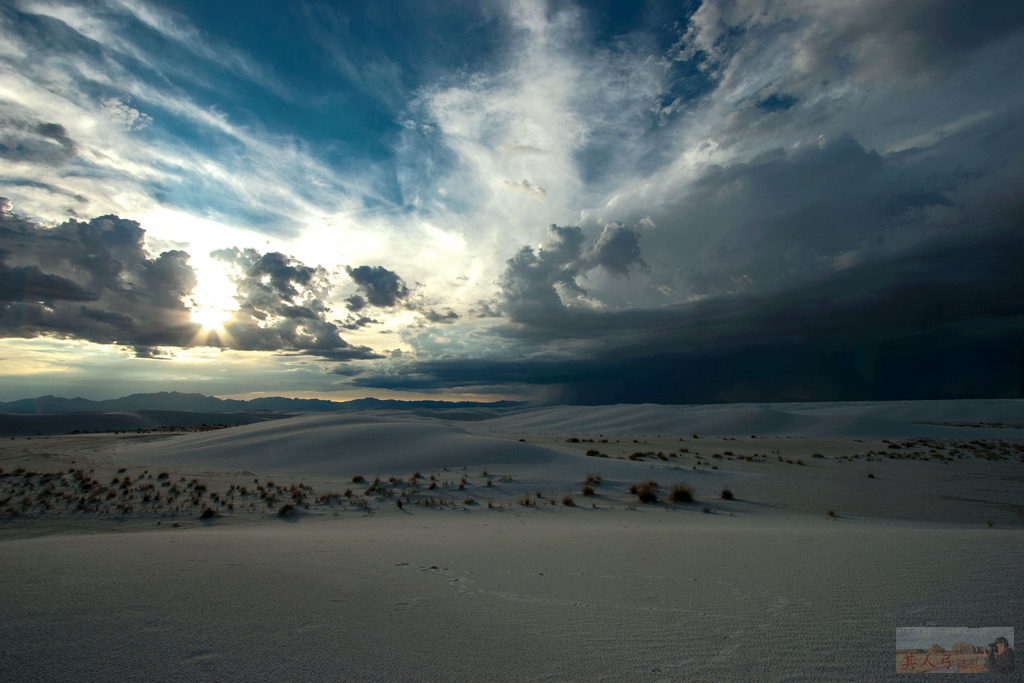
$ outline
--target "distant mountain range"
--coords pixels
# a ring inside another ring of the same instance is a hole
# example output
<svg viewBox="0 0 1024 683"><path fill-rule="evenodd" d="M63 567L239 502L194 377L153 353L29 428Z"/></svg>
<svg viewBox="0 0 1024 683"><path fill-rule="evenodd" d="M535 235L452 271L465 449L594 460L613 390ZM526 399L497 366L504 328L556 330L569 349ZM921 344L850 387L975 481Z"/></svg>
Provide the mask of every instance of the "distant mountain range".
<svg viewBox="0 0 1024 683"><path fill-rule="evenodd" d="M188 394L177 392L158 392L160 393L135 394L116 399L96 401L82 398L69 399L50 395L41 397L0 403L0 413L27 415L79 413L104 413L146 410L206 412L220 413L263 410L267 411L310 412L350 411L380 409L403 410L481 408L511 408L526 405L520 402L508 401L489 402L407 401L366 398L340 402L315 399L303 399L271 397L248 400L221 399L200 394Z"/></svg>

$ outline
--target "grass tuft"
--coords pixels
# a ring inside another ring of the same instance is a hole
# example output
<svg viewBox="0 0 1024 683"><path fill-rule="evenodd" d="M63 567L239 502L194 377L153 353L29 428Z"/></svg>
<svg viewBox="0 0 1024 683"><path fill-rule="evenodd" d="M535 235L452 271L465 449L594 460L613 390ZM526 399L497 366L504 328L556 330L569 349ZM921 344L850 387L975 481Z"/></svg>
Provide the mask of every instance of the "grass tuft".
<svg viewBox="0 0 1024 683"><path fill-rule="evenodd" d="M652 480L647 480L632 485L629 490L632 494L637 495L639 500L644 503L650 503L657 502L657 492L659 485Z"/></svg>
<svg viewBox="0 0 1024 683"><path fill-rule="evenodd" d="M687 484L683 483L678 483L673 485L671 490L670 499L673 503L688 503L693 502L694 498L693 493L693 488Z"/></svg>

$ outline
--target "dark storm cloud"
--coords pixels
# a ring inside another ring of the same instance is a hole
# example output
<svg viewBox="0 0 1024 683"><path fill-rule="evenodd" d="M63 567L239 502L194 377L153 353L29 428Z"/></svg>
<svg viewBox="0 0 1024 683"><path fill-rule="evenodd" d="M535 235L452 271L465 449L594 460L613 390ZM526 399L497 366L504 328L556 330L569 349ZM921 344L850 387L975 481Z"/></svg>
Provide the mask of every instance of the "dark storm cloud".
<svg viewBox="0 0 1024 683"><path fill-rule="evenodd" d="M341 338L338 326L325 318L330 310L326 304L332 285L327 270L320 266L310 267L281 252L261 253L254 249L229 248L212 252L211 256L232 266L230 277L237 290L235 298L239 306L227 328L234 348L271 351L292 352L320 357L327 360L344 361L381 357L369 348L352 346Z"/></svg>
<svg viewBox="0 0 1024 683"><path fill-rule="evenodd" d="M1 335L31 338L46 335L133 346L185 345L196 331L182 298L190 294L197 280L184 251L167 251L153 258L145 249L144 231L136 222L106 215L87 222L71 220L52 228L44 228L5 210L0 215L0 329ZM59 137L59 131L48 129L47 133Z"/></svg>
<svg viewBox="0 0 1024 683"><path fill-rule="evenodd" d="M644 247L655 281L683 295L702 297L783 290L852 266L892 257L941 236L1002 229L1020 207L1020 179L1024 173L1024 159L1017 151L1024 147L1024 132L1018 124L1021 108L989 117L968 130L889 154L867 149L850 136L763 153L747 162L707 168L690 186L652 209L642 202L625 217L632 222L649 213L658 229L644 232Z"/></svg>
<svg viewBox="0 0 1024 683"><path fill-rule="evenodd" d="M591 249L584 253L583 246L585 237L581 228L575 226L563 227L552 225L548 228L547 242L535 251L532 247L524 246L508 261L498 283L503 301L503 308L513 320L525 321L559 314L567 308L562 296L570 300L586 296L587 292L576 279L599 266L614 276L627 276L634 269L647 267L640 257L639 233L616 222L606 226Z"/></svg>
<svg viewBox="0 0 1024 683"><path fill-rule="evenodd" d="M851 54L869 41L888 44L902 59L904 68L954 67L961 63L965 55L1024 29L1024 7L1019 3L996 0L976 0L966 3L955 0L905 0L897 3L876 2L858 17L859 21L855 26L845 26L831 35L822 36L818 51L822 56Z"/></svg>
<svg viewBox="0 0 1024 683"><path fill-rule="evenodd" d="M77 154L77 146L63 125L57 123L32 121L8 118L0 118L0 158L12 161L20 161L45 165L59 165L69 160Z"/></svg>
<svg viewBox="0 0 1024 683"><path fill-rule="evenodd" d="M396 306L400 302L408 298L409 290L403 281L396 273L381 266L371 266L363 265L353 268L346 265L345 270L363 293L366 303L373 306L384 308ZM362 307L363 297L349 297L349 310L357 311Z"/></svg>
<svg viewBox="0 0 1024 683"><path fill-rule="evenodd" d="M15 301L32 300L40 302L71 301L93 301L97 299L97 295L82 288L72 281L58 276L44 273L36 266L8 267L4 261L7 257L7 251L0 248L0 301Z"/></svg>
<svg viewBox="0 0 1024 683"><path fill-rule="evenodd" d="M634 269L645 269L647 265L640 256L639 240L640 236L638 232L619 223L613 223L605 226L597 241L587 256L587 261L591 264L602 267L613 275L626 276Z"/></svg>
<svg viewBox="0 0 1024 683"><path fill-rule="evenodd" d="M174 356L166 350L154 347L142 346L133 346L133 353L136 358L140 358L158 360L173 360Z"/></svg>
<svg viewBox="0 0 1024 683"><path fill-rule="evenodd" d="M353 295L345 299L346 305L349 311L357 312L363 309L367 304L366 300L362 297L358 295Z"/></svg>
<svg viewBox="0 0 1024 683"><path fill-rule="evenodd" d="M506 263L506 268L499 280L499 285L507 312L514 319L528 319L556 313L565 307L554 286L563 285L572 293L583 293L576 281L578 271L570 266L579 256L583 232L577 227L563 228L553 225L548 230L548 243L535 252L532 247L524 246Z"/></svg>
<svg viewBox="0 0 1024 683"><path fill-rule="evenodd" d="M381 321L365 316L359 316L347 315L344 321L338 321L340 326L344 329L351 330L358 330L372 324L380 324Z"/></svg>
<svg viewBox="0 0 1024 683"><path fill-rule="evenodd" d="M957 0L870 0L858 3L818 3L784 2L766 3L757 8L730 0L706 0L691 19L679 58L698 60L704 69L718 73L726 67L734 55L760 40L771 41L784 32L788 40L796 40L803 71L819 79L869 78L897 70L909 75L956 69L980 49L1020 32L1024 24L1024 8L1020 3L997 0L978 0L968 3Z"/></svg>
<svg viewBox="0 0 1024 683"><path fill-rule="evenodd" d="M427 321L436 324L451 324L457 321L460 317L454 310L448 309L442 314L431 308L420 312Z"/></svg>
<svg viewBox="0 0 1024 683"><path fill-rule="evenodd" d="M504 327L500 333L535 345L576 339L588 350L568 360L554 356L524 360L442 360L410 362L399 372L360 375L353 382L359 386L398 389L451 388L508 384L557 385L557 399L576 403L749 401L983 397L1024 395L1024 288L1024 221L1019 219L1010 229L969 242L949 241L894 258L849 269L783 294L764 297L734 296L656 310L601 313L572 309L557 317Z"/></svg>

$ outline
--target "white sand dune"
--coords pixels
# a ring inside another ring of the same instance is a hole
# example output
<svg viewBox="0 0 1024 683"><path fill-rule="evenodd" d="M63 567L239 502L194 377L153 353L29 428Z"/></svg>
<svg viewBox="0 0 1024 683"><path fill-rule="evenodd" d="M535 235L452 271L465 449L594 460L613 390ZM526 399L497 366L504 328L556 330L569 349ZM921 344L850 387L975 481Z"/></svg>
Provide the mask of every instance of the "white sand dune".
<svg viewBox="0 0 1024 683"><path fill-rule="evenodd" d="M1021 401L705 406L603 406L466 412L311 414L216 431L176 435L86 435L0 440L0 511L23 510L0 518L0 680L691 681L901 681L892 662L897 626L1002 625L1024 630L1024 432L1004 425L1021 423ZM87 472L106 500L133 496L130 515L40 508L38 500L78 501L77 477ZM660 482L660 502L644 506L627 488L647 477ZM695 488L696 504L665 503L669 486L683 481ZM175 502L142 503L142 492L170 492L172 485L185 490ZM270 476L278 481L271 507L253 489ZM63 474L49 483L10 472L16 467ZM384 491L353 485L351 475L382 476ZM319 503L317 493L354 487L353 497ZM588 474L601 474L593 496L582 496L581 483ZM276 514L294 492L299 514ZM195 476L210 486L203 492L185 481ZM218 511L212 520L198 520L205 506ZM725 485L736 493L731 501L718 497ZM308 495L289 487L300 480L309 487Z"/></svg>
<svg viewBox="0 0 1024 683"><path fill-rule="evenodd" d="M963 401L946 401L835 403L719 404L688 406L641 405L577 406L525 409L488 420L480 425L495 431L512 432L516 431L602 434L690 434L745 436L752 434L806 436L862 436L894 438L924 437L945 438L976 438L980 433L977 427L949 426L923 423L1004 423L1024 426L1024 401ZM1013 437L1015 429L986 427L986 433Z"/></svg>
<svg viewBox="0 0 1024 683"><path fill-rule="evenodd" d="M435 470L468 466L513 464L520 465L545 465L565 456L551 450L523 443L472 436L458 427L403 412L376 411L356 413L316 413L225 430L179 436L150 443L130 451L132 459L179 466L252 470L342 477L354 475L408 475L417 470Z"/></svg>

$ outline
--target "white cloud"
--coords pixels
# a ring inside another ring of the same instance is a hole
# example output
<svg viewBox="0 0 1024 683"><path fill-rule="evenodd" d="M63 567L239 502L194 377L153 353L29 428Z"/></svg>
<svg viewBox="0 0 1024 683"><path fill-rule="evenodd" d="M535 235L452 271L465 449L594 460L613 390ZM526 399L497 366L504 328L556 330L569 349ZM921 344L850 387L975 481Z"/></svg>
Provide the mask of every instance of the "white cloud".
<svg viewBox="0 0 1024 683"><path fill-rule="evenodd" d="M545 201L547 194L544 188L531 184L528 180L524 179L517 182L512 182L504 179L502 183L505 187L538 201Z"/></svg>
<svg viewBox="0 0 1024 683"><path fill-rule="evenodd" d="M112 97L100 101L102 106L111 118L123 125L126 131L141 130L150 126L153 122L152 117L130 106L130 97L126 96Z"/></svg>

